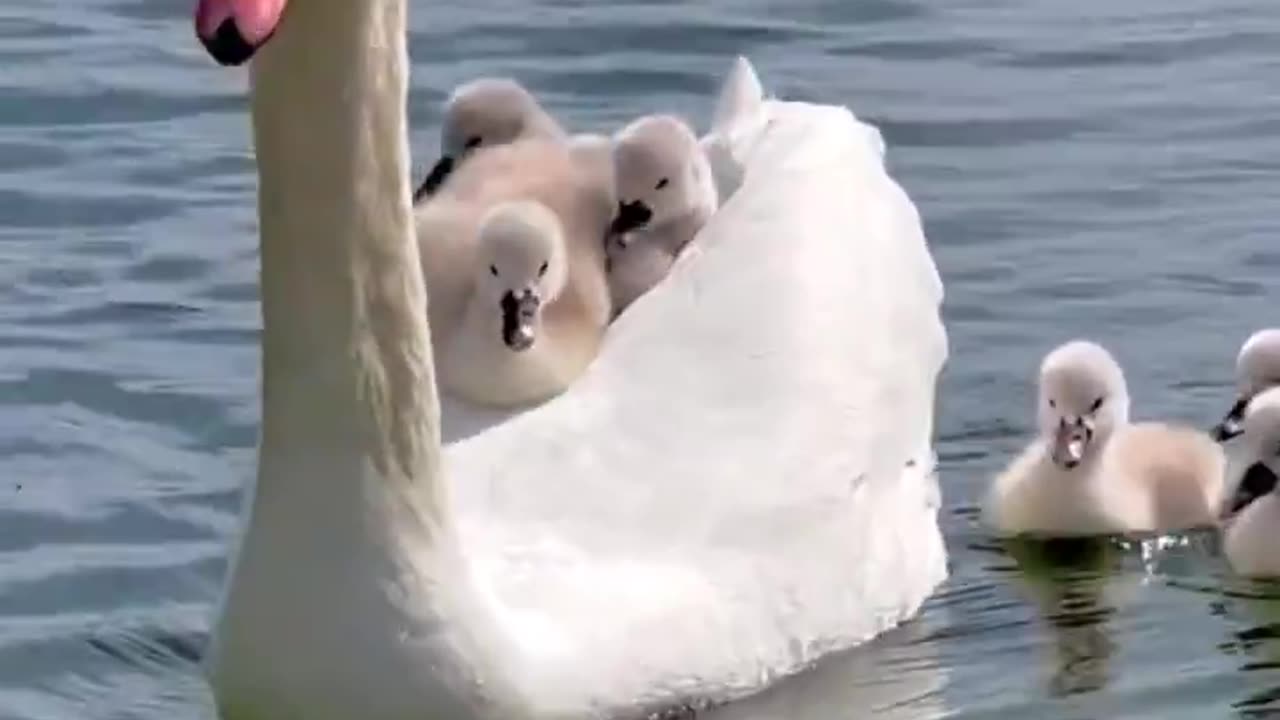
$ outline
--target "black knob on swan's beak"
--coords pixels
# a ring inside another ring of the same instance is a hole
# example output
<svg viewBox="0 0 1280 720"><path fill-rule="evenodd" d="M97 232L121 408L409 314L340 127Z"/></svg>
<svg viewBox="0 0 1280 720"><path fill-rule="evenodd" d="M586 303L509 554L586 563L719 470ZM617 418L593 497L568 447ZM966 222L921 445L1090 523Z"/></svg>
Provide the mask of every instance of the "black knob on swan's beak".
<svg viewBox="0 0 1280 720"><path fill-rule="evenodd" d="M256 51L258 46L250 43L243 36L234 18L227 17L210 37L202 33L198 33L200 41L215 61L224 66L238 66L248 61Z"/></svg>

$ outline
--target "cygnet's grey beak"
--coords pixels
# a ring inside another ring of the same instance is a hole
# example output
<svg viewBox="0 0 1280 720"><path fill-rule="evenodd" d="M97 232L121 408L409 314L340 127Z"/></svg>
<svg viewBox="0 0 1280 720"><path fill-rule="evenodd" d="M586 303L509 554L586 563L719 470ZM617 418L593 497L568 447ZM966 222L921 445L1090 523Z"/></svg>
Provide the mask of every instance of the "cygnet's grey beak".
<svg viewBox="0 0 1280 720"><path fill-rule="evenodd" d="M454 168L455 162L451 156L446 155L441 157L432 168L425 179L415 192L413 198L415 203L433 194L447 178Z"/></svg>
<svg viewBox="0 0 1280 720"><path fill-rule="evenodd" d="M1211 434L1216 442L1225 442L1243 433L1243 417L1249 402L1249 398L1239 398L1220 422L1211 429Z"/></svg>
<svg viewBox="0 0 1280 720"><path fill-rule="evenodd" d="M1054 437L1051 452L1051 458L1054 463L1065 469L1073 469L1081 463L1093 435L1093 430L1089 423L1082 418L1077 418L1070 423L1064 417L1060 422Z"/></svg>
<svg viewBox="0 0 1280 720"><path fill-rule="evenodd" d="M652 210L642 201L637 200L629 202L620 202L617 213L610 226L610 233L617 234L623 234L644 226L652 219Z"/></svg>
<svg viewBox="0 0 1280 720"><path fill-rule="evenodd" d="M526 350L532 346L536 338L534 326L540 306L540 300L534 289L526 288L517 296L512 290L504 293L500 302L502 317L502 338L505 345L512 350L518 352Z"/></svg>
<svg viewBox="0 0 1280 720"><path fill-rule="evenodd" d="M1278 479L1275 473L1264 463L1259 462L1250 466L1236 488L1224 509L1223 519L1229 518L1237 514L1255 500L1275 490L1277 485Z"/></svg>

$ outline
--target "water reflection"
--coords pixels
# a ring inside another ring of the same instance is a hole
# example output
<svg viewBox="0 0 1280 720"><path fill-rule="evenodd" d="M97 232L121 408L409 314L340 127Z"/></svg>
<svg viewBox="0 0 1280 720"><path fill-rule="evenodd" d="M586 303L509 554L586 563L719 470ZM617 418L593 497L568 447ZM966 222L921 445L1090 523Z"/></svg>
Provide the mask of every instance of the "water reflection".
<svg viewBox="0 0 1280 720"><path fill-rule="evenodd" d="M1001 544L1017 566L1019 572L1010 575L1011 582L1038 611L1052 644L1052 661L1045 665L1048 669L1047 692L1054 697L1063 697L1103 689L1108 682L1110 663L1117 648L1108 625L1115 612L1117 596L1131 597L1136 584L1134 578L1116 574L1123 561L1123 550L1109 539L1082 538L1040 541L1025 539L1008 540Z"/></svg>
<svg viewBox="0 0 1280 720"><path fill-rule="evenodd" d="M1227 600L1220 607L1222 614L1236 615L1241 624L1232 631L1221 649L1229 655L1239 656L1241 662L1239 669L1245 683L1246 695L1231 704L1239 718L1280 718L1280 660L1280 583L1236 579L1229 582L1226 591Z"/></svg>
<svg viewBox="0 0 1280 720"><path fill-rule="evenodd" d="M897 628L869 643L843 655L826 659L811 670L779 683L754 698L722 707L697 717L708 720L859 720L870 716L880 720L931 720L950 716L942 692L947 676L937 639L938 628L926 617Z"/></svg>

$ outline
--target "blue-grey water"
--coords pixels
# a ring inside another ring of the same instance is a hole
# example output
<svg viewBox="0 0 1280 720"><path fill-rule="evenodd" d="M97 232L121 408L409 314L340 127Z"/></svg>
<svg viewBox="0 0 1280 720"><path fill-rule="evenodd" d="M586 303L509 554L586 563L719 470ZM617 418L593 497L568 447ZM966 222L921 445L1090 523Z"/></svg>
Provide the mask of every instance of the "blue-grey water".
<svg viewBox="0 0 1280 720"><path fill-rule="evenodd" d="M418 168L432 160L440 102L452 85L481 74L514 74L577 130L608 130L642 112L673 109L705 124L712 91L735 52L750 55L770 88L785 97L847 104L886 133L893 171L918 204L948 291L945 312L953 351L940 389L938 437L952 578L912 624L717 716L725 718L1132 718L1212 720L1280 715L1280 602L1231 581L1209 537L1153 555L1124 548L1087 557L1071 547L1046 561L998 546L976 526L975 507L985 481L1027 436L1032 376L1041 355L1059 341L1084 334L1111 346L1127 368L1137 414L1209 425L1227 407L1234 352L1249 331L1280 319L1280 4L1259 0L720 0L604 3L587 0L413 0L413 144ZM257 415L256 230L244 74L217 68L196 48L185 0L4 0L0 19L0 720L154 720L211 716L197 667L238 511L238 491L252 474Z"/></svg>

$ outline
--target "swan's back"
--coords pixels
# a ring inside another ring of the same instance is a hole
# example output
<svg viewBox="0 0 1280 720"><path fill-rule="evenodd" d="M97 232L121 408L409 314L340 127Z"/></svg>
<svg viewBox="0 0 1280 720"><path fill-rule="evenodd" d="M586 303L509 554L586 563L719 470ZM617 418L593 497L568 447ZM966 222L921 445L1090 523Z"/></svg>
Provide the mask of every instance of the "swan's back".
<svg viewBox="0 0 1280 720"><path fill-rule="evenodd" d="M447 448L447 464L459 479L455 500L478 582L526 657L527 683L540 705L580 709L697 695L726 696L758 687L762 679L798 669L827 652L862 642L911 614L945 573L931 445L934 383L947 349L939 317L940 287L914 208L890 177L863 127L843 108L785 104L771 109L776 119L751 147L743 183L698 238L700 252L677 264L667 282L638 300L613 326L598 361L561 397Z"/></svg>

